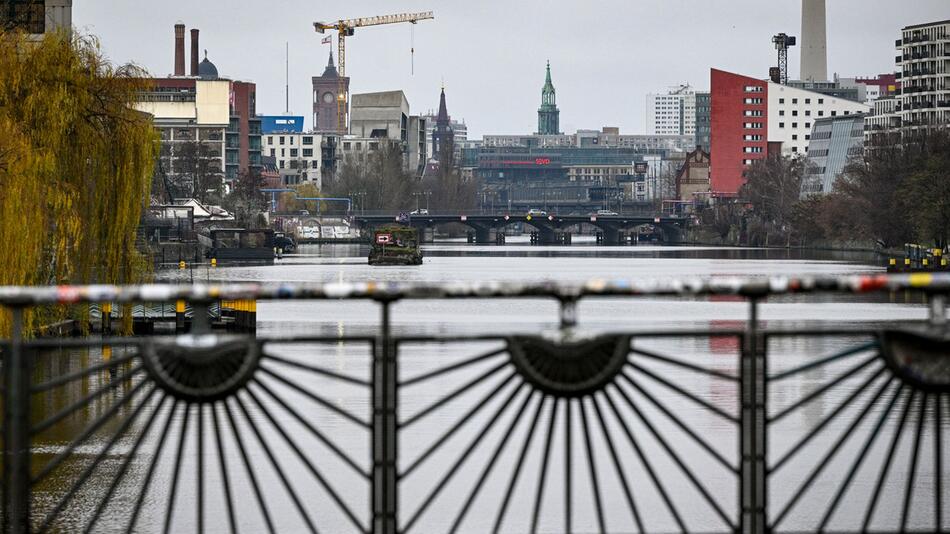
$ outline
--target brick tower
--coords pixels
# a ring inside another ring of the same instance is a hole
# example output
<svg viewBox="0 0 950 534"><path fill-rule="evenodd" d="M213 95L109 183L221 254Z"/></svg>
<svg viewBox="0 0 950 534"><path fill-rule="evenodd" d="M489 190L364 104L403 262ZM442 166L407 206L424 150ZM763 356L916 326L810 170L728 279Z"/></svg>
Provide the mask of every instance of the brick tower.
<svg viewBox="0 0 950 534"><path fill-rule="evenodd" d="M312 77L313 99L313 128L315 132L330 133L342 133L348 118L348 109L344 109L344 125L338 125L338 110L337 97L340 79L331 51L329 57L328 63L322 75L318 77ZM347 97L346 101L349 102L348 94L349 88L349 77L343 77L343 90Z"/></svg>

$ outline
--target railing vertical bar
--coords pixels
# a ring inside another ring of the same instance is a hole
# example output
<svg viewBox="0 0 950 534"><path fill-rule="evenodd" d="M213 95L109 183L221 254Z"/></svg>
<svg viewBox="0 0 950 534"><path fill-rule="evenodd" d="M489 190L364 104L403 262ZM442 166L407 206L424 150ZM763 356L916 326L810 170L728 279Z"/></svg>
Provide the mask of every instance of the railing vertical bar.
<svg viewBox="0 0 950 534"><path fill-rule="evenodd" d="M196 530L198 534L203 534L204 530L204 431L204 404L197 404L197 411L197 496L196 503L197 523Z"/></svg>
<svg viewBox="0 0 950 534"><path fill-rule="evenodd" d="M564 517L565 525L565 532L569 534L572 532L572 467L572 416L572 399L565 400L565 451L564 468L565 486L564 491L565 513Z"/></svg>
<svg viewBox="0 0 950 534"><path fill-rule="evenodd" d="M9 307L11 314L11 335L8 347L8 359L4 363L6 383L4 384L6 395L4 406L4 485L5 531L11 534L21 534L29 531L30 506L30 434L29 430L30 376L30 362L24 351L22 335L23 323L23 308L19 306Z"/></svg>
<svg viewBox="0 0 950 534"><path fill-rule="evenodd" d="M745 534L759 534L767 531L767 500L766 444L767 430L766 424L767 406L765 351L764 339L758 331L758 298L752 297L749 301L749 317L743 341L740 359L740 465L739 490L741 514L739 531Z"/></svg>
<svg viewBox="0 0 950 534"><path fill-rule="evenodd" d="M943 465L942 438L942 428L941 397L939 394L935 399L934 424L934 445L936 482L935 487L935 531L938 533L942 532L943 498L942 481ZM943 398L950 398L947 394Z"/></svg>
<svg viewBox="0 0 950 534"><path fill-rule="evenodd" d="M371 495L373 509L372 532L376 534L396 534L398 527L397 509L398 501L397 458L397 396L398 376L396 362L396 349L391 330L391 301L381 301L380 337L374 347L374 361L372 375L372 403L373 409L371 434L373 461Z"/></svg>

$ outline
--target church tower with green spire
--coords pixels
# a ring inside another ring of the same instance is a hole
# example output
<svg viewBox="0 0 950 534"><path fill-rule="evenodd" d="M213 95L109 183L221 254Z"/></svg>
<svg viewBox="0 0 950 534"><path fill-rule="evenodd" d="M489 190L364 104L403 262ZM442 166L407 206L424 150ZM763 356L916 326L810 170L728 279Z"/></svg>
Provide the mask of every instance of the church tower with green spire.
<svg viewBox="0 0 950 534"><path fill-rule="evenodd" d="M546 71L546 78L545 83L542 89L542 100L541 105L538 111L538 133L542 135L555 135L560 133L559 128L559 111L556 105L556 99L555 90L551 78L550 63L548 60Z"/></svg>

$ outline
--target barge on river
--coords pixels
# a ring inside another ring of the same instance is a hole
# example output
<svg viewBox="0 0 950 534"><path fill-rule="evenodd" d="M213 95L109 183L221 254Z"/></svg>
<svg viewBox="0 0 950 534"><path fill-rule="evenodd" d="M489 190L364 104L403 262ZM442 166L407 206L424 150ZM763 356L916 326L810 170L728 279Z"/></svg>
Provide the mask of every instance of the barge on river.
<svg viewBox="0 0 950 534"><path fill-rule="evenodd" d="M418 233L417 229L411 227L399 225L391 225L375 229L368 259L369 265L422 265L423 257L419 246Z"/></svg>

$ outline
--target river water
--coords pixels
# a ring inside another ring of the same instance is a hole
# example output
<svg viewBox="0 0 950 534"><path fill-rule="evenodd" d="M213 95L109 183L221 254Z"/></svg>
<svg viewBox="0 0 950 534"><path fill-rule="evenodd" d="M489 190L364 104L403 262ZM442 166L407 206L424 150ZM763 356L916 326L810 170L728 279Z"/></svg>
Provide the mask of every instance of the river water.
<svg viewBox="0 0 950 534"><path fill-rule="evenodd" d="M398 418L405 424L399 443L400 491L400 524L414 532L487 532L494 528L513 473L518 472L499 531L521 533L530 529L540 477L545 476L538 531L566 531L565 487L571 489L571 527L578 532L598 531L598 496L606 528L620 532L680 530L726 531L736 521L737 477L663 412L667 410L732 466L738 466L738 426L727 418L738 416L738 386L728 376L737 375L739 339L695 333L671 337L635 336L633 348L710 369L724 378L640 355L625 370L633 380L617 380L608 394L556 406L518 386L502 356L483 359L401 389ZM844 275L882 272L875 257L865 254L703 247L600 247L580 241L566 247L539 247L514 239L504 246L479 246L456 242L427 245L422 267L369 267L360 245L309 245L269 266L226 267L162 273L165 278L183 281L273 282L554 280L576 282L597 278ZM783 530L815 529L898 387L866 350L775 383L768 390L772 416L867 360L866 365L770 426L768 459L772 466L813 429L828 424L770 476L770 518ZM264 361L264 367L326 400L326 407L274 376L258 373L261 382L317 428L364 473L371 469L368 428L339 415L337 408L369 422L371 409L369 390L358 382L371 380L369 345L339 338L376 335L380 309L372 302L258 302L258 336L326 336L326 343L267 344L266 352L355 379L352 383L275 361ZM273 524L280 533L308 530L280 475L287 479L320 532L350 532L356 528L266 416L271 415L365 527L370 499L369 482L257 385L250 386L267 411L242 394L251 426L238 404L230 405ZM123 529L152 462L159 461L137 525L141 532L162 530L183 412L175 412L162 453L153 453L169 410L152 399L60 517L65 532L85 523L151 417L155 420L96 529ZM557 303L545 300L402 301L393 305L392 322L396 336L432 337L537 334L559 337ZM585 299L579 306L575 340L606 332L672 330L740 330L748 316L748 303L732 298ZM921 530L932 529L937 477L950 474L947 460L937 473L935 428L943 429L941 450L947 449L950 405L942 404L943 421L936 425L934 396L928 397L916 469L911 464L921 399L916 396L870 525L885 530L898 528L911 471L915 490L907 524ZM899 294L866 296L821 295L772 298L760 306L760 318L770 330L819 326L874 327L927 317L921 298ZM908 397L902 390L827 526L859 529ZM500 340L444 342L419 339L399 345L399 378L405 380L502 348ZM867 336L786 336L769 339L769 372L774 374L866 342ZM241 532L265 531L256 495L222 411L217 412L225 429L223 450ZM203 412L204 528L206 532L229 532L211 412ZM38 465L55 456L90 421L131 391L136 379L122 384L35 439ZM118 429L122 418L110 420L61 467L39 486L37 509L48 510ZM193 531L197 525L197 444L193 414L179 474L171 532ZM34 396L34 422L116 380L104 371L73 386ZM35 373L40 380L100 362L101 350L65 350L41 356ZM787 514L780 513L830 450L830 460ZM415 420L415 415L460 388L453 400ZM422 455L458 422L458 430L429 456ZM694 487L689 475L697 479L726 518ZM552 429L547 469L542 462L548 429ZM943 483L943 507L950 510L950 483ZM623 484L630 488L638 517L633 514ZM689 395L707 403L713 410L697 405ZM276 472L266 451L283 467ZM268 446L256 441L255 426ZM869 407L854 429L847 428ZM852 436L834 448L840 436Z"/></svg>

